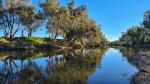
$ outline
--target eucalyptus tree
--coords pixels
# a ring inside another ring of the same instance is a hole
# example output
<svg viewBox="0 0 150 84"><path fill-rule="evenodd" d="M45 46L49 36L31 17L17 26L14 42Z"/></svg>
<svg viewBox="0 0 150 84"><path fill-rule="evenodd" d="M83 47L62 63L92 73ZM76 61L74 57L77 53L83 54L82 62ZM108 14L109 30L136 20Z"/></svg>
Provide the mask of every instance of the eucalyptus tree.
<svg viewBox="0 0 150 84"><path fill-rule="evenodd" d="M34 32L36 32L42 23L42 21L43 17L41 12L35 13L35 7L31 6L26 6L28 7L23 7L23 10L21 14L20 12L20 21L23 26L25 26L25 30L26 29L28 33L28 37L31 37Z"/></svg>
<svg viewBox="0 0 150 84"><path fill-rule="evenodd" d="M47 33L48 33L50 38L52 39L56 39L59 33L59 24L58 26L59 22L58 19L59 21L59 10L60 6L57 0L46 0L46 2L44 3L40 3L41 8L42 8L45 15L46 21L47 23L46 27L47 25L46 30L47 28Z"/></svg>
<svg viewBox="0 0 150 84"><path fill-rule="evenodd" d="M20 24L21 24L19 19L19 15L18 14L20 13L22 6L28 5L26 4L30 1L28 0L20 0L22 1L18 0L1 0L0 13L0 29L3 33L5 38L6 37L7 37L11 38L15 36L15 35L21 28ZM5 2L3 5L2 2Z"/></svg>
<svg viewBox="0 0 150 84"><path fill-rule="evenodd" d="M68 24L69 22L69 26L64 29L66 36L65 34L65 39L68 41L74 41L78 39L83 38L81 37L85 35L83 35L84 33L84 28L87 28L82 26L87 25L85 24L84 24L87 19L87 17L86 10L87 10L86 6L83 6L83 5L79 7L76 8L74 2L70 2L72 3L69 3L67 7L68 7L69 12L70 12L69 20Z"/></svg>
<svg viewBox="0 0 150 84"><path fill-rule="evenodd" d="M97 42L101 43L106 42L106 40L104 36L100 30L100 26L99 28L95 21L89 18L87 14L87 7L84 5L82 5L76 8L74 4L74 2L72 2L67 5L69 6L67 6L70 12L70 22L71 22L69 27L66 27L65 31L66 35L66 37L64 37L68 40L66 41L75 41L77 40L84 41L82 40L87 41L91 41L95 39L96 42L99 43Z"/></svg>
<svg viewBox="0 0 150 84"><path fill-rule="evenodd" d="M52 39L56 39L57 36L60 35L64 37L65 41L69 42L82 41L80 42L87 40L93 40L93 38L98 39L97 43L98 41L100 43L105 42L106 42L106 40L104 36L100 30L100 27L97 26L96 22L88 17L87 11L87 7L84 5L83 5L76 7L74 1L70 2L67 6L61 6L57 0L46 0L46 2L44 3L40 3L40 5L43 10L43 12L45 16L45 21L47 22L47 26L46 28L48 33L51 38Z"/></svg>
<svg viewBox="0 0 150 84"><path fill-rule="evenodd" d="M70 26L71 22L70 17L70 13L67 7L61 6L59 9L59 13L57 23L58 21L59 32L58 30L60 36L61 34L62 38L63 36L65 40L66 34L67 30L68 32L68 28L70 28L71 24Z"/></svg>
<svg viewBox="0 0 150 84"><path fill-rule="evenodd" d="M144 44L150 42L150 38L149 37L150 35L147 33L146 32L144 28L136 27L131 27L133 28L129 28L129 30L122 35L120 39L121 44L128 45L133 46L131 45Z"/></svg>
<svg viewBox="0 0 150 84"><path fill-rule="evenodd" d="M143 23L144 27L145 28L150 30L150 10L149 10L147 11L146 11L144 15L144 19Z"/></svg>

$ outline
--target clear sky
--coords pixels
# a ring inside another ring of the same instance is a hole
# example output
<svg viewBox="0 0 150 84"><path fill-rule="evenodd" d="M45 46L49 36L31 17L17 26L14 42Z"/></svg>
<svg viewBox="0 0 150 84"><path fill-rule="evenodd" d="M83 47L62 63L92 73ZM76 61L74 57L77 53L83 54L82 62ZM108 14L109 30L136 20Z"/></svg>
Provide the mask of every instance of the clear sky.
<svg viewBox="0 0 150 84"><path fill-rule="evenodd" d="M97 21L97 24L100 24L102 28L101 27L102 31L108 39L108 40L112 41L116 40L120 37L121 33L126 31L129 28L133 26L139 25L142 20L143 20L144 12L149 9L150 9L150 0L75 0L78 5L82 4L86 4L88 8L88 12L89 16ZM72 1L70 0L60 0L61 2L61 3L65 4L67 2Z"/></svg>
<svg viewBox="0 0 150 84"><path fill-rule="evenodd" d="M75 0L76 4L79 5L83 4L87 5L88 9L88 15L93 19L97 21L98 22L96 23L101 25L101 29L102 31L109 41L113 41L118 39L120 37L121 33L126 31L129 28L133 26L139 25L142 20L143 20L144 12L149 9L150 9L150 0ZM70 2L72 0L60 0L61 4L66 5L66 3Z"/></svg>
<svg viewBox="0 0 150 84"><path fill-rule="evenodd" d="M81 5L82 4L87 5L88 10L88 14L92 19L96 20L97 24L99 24L101 25L101 29L102 31L109 41L113 41L118 39L121 35L121 33L126 31L129 28L133 26L139 25L142 20L143 20L144 12L149 9L150 9L150 0L75 0L75 1L77 5ZM36 36L45 36L47 35L43 33L45 32L40 30L38 32L33 35ZM72 0L59 0L61 4L65 5ZM36 6L37 8L37 0L33 0L32 4ZM43 1L45 0L40 0Z"/></svg>
<svg viewBox="0 0 150 84"><path fill-rule="evenodd" d="M150 0L75 0L75 1L77 5L78 6L82 4L87 5L88 9L88 14L92 19L96 20L97 24L99 24L101 25L101 29L102 31L109 41L113 41L118 39L121 35L121 33L127 31L127 29L133 26L139 25L143 20L144 14L145 11L150 9ZM61 4L65 5L72 0L59 0ZM33 2L34 4L36 3L34 2Z"/></svg>

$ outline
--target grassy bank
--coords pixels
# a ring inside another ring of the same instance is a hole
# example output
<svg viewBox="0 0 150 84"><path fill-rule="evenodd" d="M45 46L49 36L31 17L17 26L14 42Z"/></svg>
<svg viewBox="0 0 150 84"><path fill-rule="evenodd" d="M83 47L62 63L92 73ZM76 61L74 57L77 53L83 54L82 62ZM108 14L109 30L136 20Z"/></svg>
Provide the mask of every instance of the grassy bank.
<svg viewBox="0 0 150 84"><path fill-rule="evenodd" d="M72 42L68 42L62 39L52 40L51 40L48 38L43 38L31 37L27 38L25 37L23 38L15 38L11 39L7 38L0 38L0 50L22 50L37 49L73 49L91 47L89 48L98 47L104 47L100 44L93 44L95 43L90 44L86 44L82 42L78 41Z"/></svg>

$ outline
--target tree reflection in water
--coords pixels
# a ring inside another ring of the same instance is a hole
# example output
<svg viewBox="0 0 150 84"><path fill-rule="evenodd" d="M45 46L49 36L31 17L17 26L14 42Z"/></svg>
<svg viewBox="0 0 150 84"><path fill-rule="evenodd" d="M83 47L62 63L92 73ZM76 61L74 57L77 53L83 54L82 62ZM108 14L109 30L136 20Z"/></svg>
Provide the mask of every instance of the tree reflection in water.
<svg viewBox="0 0 150 84"><path fill-rule="evenodd" d="M150 49L138 48L132 48L118 47L120 48L116 48L128 59L128 61L139 69L139 72L132 77L131 82L133 84L149 84L150 82L150 60L149 62L150 58Z"/></svg>
<svg viewBox="0 0 150 84"><path fill-rule="evenodd" d="M72 83L83 84L87 82L88 78L94 71L97 65L98 65L104 54L107 49L82 49L80 50L60 51L35 51L15 52L0 52L0 60L1 58L0 65L0 83L5 84L3 83L12 84L23 84L42 83L47 84L54 83L58 83L65 84ZM39 63L46 63L41 65ZM38 59L42 59L43 60L38 60Z"/></svg>

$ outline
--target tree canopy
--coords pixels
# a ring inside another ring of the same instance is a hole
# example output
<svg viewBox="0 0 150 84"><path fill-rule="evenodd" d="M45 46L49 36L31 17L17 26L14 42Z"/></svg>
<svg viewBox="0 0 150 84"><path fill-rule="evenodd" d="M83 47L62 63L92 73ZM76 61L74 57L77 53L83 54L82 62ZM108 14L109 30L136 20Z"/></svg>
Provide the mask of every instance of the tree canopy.
<svg viewBox="0 0 150 84"><path fill-rule="evenodd" d="M126 33L125 31L117 42L118 44L130 46L135 45L139 45L146 44L150 43L150 10L149 10L147 11L146 11L144 15L144 19L143 23L139 26L134 26L128 29Z"/></svg>
<svg viewBox="0 0 150 84"><path fill-rule="evenodd" d="M101 31L101 27L95 23L97 22L95 21L88 16L87 11L88 10L85 4L77 7L76 6L74 1L72 1L65 6L59 3L59 1L55 0L47 0L44 2L39 2L39 5L41 9L39 12L36 7L34 7L30 2L33 0L5 0L1 0L0 3L0 29L2 33L3 33L5 38L14 38L16 34L16 33L20 32L23 36L23 30L26 30L28 33L28 37L31 37L34 32L36 32L41 25L43 25L45 26L41 28L44 30L46 30L46 32L49 36L50 39L54 39L54 40L58 38L58 36L62 36L66 42L70 43L75 42L79 42L83 44L102 44L102 45L107 43L107 41L105 37ZM22 32L19 31L22 30ZM1 2L6 2L4 3Z"/></svg>

